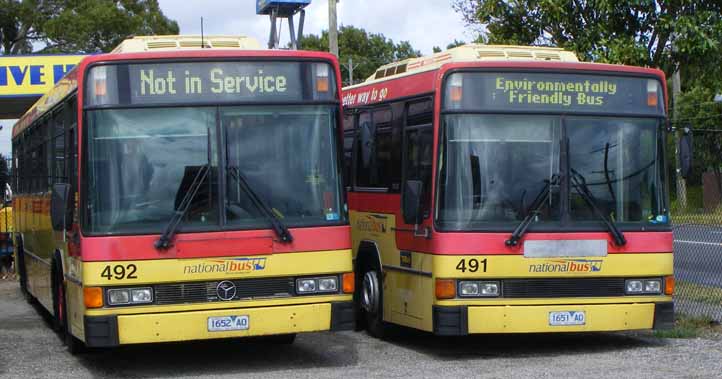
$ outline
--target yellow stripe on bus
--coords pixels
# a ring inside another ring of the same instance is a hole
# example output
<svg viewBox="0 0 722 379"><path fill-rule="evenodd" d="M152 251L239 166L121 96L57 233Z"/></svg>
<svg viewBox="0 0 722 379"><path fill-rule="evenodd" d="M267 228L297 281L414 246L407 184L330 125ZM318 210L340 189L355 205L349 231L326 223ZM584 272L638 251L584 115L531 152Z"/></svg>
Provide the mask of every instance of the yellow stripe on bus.
<svg viewBox="0 0 722 379"><path fill-rule="evenodd" d="M97 262L84 262L82 280L84 286L137 285L141 284L183 282L225 279L237 279L274 276L297 276L347 272L352 272L351 249L311 252L304 252L251 256L219 257L191 259L173 259Z"/></svg>

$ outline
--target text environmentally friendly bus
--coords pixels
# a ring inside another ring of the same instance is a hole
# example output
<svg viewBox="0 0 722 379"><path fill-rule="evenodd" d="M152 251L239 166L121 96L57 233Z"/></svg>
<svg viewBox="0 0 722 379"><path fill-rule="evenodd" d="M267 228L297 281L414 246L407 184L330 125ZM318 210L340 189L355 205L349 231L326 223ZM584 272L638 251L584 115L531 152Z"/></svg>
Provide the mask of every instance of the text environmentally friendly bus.
<svg viewBox="0 0 722 379"><path fill-rule="evenodd" d="M665 172L666 79L660 70L614 65L579 63L573 54L559 49L468 45L427 57L415 58L381 67L365 82L344 89L346 170L351 181L347 182L357 283L358 317L373 335L382 335L388 322L442 334L608 331L667 328L673 324L673 258Z"/></svg>
<svg viewBox="0 0 722 379"><path fill-rule="evenodd" d="M339 66L331 54L294 51L260 51L256 42L247 38L205 37L202 50L200 37L136 37L126 41L111 53L87 57L15 125L13 132L13 158L16 194L14 201L20 285L30 298L49 310L71 351L84 347L109 347L127 344L252 336L274 336L277 341L292 342L296 333L353 328L352 294L354 289L349 229L341 180L341 140Z"/></svg>

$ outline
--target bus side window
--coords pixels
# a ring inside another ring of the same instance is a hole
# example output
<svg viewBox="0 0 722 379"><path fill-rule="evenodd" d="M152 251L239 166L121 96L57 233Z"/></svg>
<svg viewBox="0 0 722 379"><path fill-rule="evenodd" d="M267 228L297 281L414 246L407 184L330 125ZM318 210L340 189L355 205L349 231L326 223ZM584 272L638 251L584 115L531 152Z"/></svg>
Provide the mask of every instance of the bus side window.
<svg viewBox="0 0 722 379"><path fill-rule="evenodd" d="M365 188L375 188L387 190L393 190L394 177L393 158L392 113L389 106L385 105L372 111L362 111L358 117L356 171L356 177L355 186Z"/></svg>
<svg viewBox="0 0 722 379"><path fill-rule="evenodd" d="M56 113L54 118L51 139L51 156L49 160L50 173L52 176L52 183L66 183L65 166L65 113L68 106L64 106L62 110Z"/></svg>
<svg viewBox="0 0 722 379"><path fill-rule="evenodd" d="M419 180L423 182L423 200L424 218L428 217L430 209L432 169L433 155L433 103L431 99L421 101L408 104L407 111L406 124L404 134L404 170L405 180Z"/></svg>
<svg viewBox="0 0 722 379"><path fill-rule="evenodd" d="M344 168L343 172L344 188L348 189L352 187L353 183L352 176L352 166L353 148L356 128L355 121L355 117L353 113L349 111L344 114L343 128L344 132L343 139L343 146Z"/></svg>
<svg viewBox="0 0 722 379"><path fill-rule="evenodd" d="M71 186L71 193L74 193L77 189L77 170L78 166L77 157L77 138L76 134L77 122L77 101L74 96L67 104L68 110L66 121L66 134L65 157L67 174L66 175L68 181Z"/></svg>

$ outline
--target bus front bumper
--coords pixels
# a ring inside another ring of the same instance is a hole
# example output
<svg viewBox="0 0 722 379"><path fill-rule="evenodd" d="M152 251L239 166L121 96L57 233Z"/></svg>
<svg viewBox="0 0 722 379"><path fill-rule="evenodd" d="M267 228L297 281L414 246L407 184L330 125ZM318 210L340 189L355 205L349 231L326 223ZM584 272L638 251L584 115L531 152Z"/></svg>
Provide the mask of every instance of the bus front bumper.
<svg viewBox="0 0 722 379"><path fill-rule="evenodd" d="M329 331L352 330L355 322L352 302L332 302L326 303L250 308L243 308L163 313L96 316L85 316L85 343L90 347L111 347L127 344L166 342L273 335L320 331ZM248 329L229 331L208 331L208 318L224 316L248 316Z"/></svg>
<svg viewBox="0 0 722 379"><path fill-rule="evenodd" d="M433 306L433 330L436 335L460 335L490 333L527 333L616 331L650 329L671 329L674 325L674 309L673 302L664 302L660 303L598 304L556 305L472 306ZM585 315L584 324L578 325L550 326L550 312L583 311Z"/></svg>

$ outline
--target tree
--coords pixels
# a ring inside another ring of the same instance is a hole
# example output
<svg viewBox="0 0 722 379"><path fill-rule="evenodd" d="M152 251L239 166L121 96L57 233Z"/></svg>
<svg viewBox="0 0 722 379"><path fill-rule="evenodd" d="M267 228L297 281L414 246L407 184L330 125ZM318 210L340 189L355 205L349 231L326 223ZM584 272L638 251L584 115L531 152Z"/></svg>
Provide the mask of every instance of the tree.
<svg viewBox="0 0 722 379"><path fill-rule="evenodd" d="M348 70L346 66L350 57L353 61L354 67L354 82L364 80L375 72L378 67L393 62L420 56L420 51L414 49L408 41L402 41L397 44L393 40L386 38L383 34L369 33L363 29L350 26L341 26L339 32L339 57L344 75L344 84L348 85ZM320 36L311 34L303 36L300 42L300 48L304 50L328 51L328 32L324 30Z"/></svg>
<svg viewBox="0 0 722 379"><path fill-rule="evenodd" d="M671 74L678 65L709 65L709 58L716 57L718 62L722 51L721 41L722 31L722 3L718 0L682 0L673 2L661 0L640 0L632 2L617 0L522 0L512 2L499 0L452 0L452 6L469 24L487 28L481 35L483 42L499 44L552 45L574 51L585 60L592 61L658 67Z"/></svg>
<svg viewBox="0 0 722 379"><path fill-rule="evenodd" d="M167 18L160 9L157 0L0 0L0 38L4 55L33 52L33 45L45 45L39 52L46 53L70 52L77 53L86 53L107 52L132 35L178 34L179 30L177 23Z"/></svg>
<svg viewBox="0 0 722 379"><path fill-rule="evenodd" d="M454 41L450 43L446 46L446 50L461 46L467 44L465 43L467 42L454 39ZM442 48L435 46L433 48L433 53L438 53L442 52Z"/></svg>

